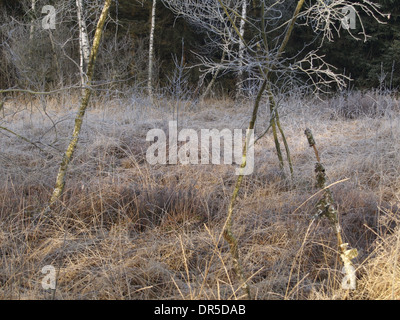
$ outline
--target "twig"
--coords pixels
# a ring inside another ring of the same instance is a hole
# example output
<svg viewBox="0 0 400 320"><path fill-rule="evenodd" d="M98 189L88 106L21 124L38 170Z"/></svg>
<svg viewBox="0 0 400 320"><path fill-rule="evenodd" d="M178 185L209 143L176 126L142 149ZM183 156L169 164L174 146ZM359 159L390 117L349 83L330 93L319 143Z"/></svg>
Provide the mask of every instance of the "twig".
<svg viewBox="0 0 400 320"><path fill-rule="evenodd" d="M6 127L0 126L0 130L1 129L10 133L14 135L20 139L23 140L28 143L32 145L38 149L43 152L46 152L36 144L30 140L23 136L22 136L7 128Z"/></svg>

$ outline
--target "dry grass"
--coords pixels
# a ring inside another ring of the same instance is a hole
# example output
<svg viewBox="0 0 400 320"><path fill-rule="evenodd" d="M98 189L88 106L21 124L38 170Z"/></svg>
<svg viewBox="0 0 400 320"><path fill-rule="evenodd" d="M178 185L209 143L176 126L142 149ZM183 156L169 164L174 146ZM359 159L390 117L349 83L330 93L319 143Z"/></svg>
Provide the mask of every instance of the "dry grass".
<svg viewBox="0 0 400 320"><path fill-rule="evenodd" d="M180 165L150 166L145 160L147 130L154 128L167 129L172 116L173 103L161 100L158 107L153 107L144 99L97 101L97 107L87 113L79 146L68 175L66 191L57 209L57 218L34 225L31 218L48 202L62 154L72 129L77 99L68 98L31 102L7 101L0 123L45 148L47 155L11 134L0 131L0 299L237 299L242 294L234 274L228 247L221 236L221 232L235 178L233 165L184 166ZM338 98L325 102L293 96L281 100L281 117L292 152L295 174L292 181L285 179L280 172L271 135L264 137L256 147L255 173L245 178L237 203L234 231L238 237L245 271L256 299L400 299L400 237L398 204L400 200L400 115L396 101L388 97L374 96L377 103L373 108L385 112L351 112L351 117L343 111L349 108ZM361 253L355 262L359 281L357 291L341 290L342 273L337 251L335 234L326 220L311 220L318 197L314 185L314 159L303 132L306 127L312 129L331 183L349 178L331 188L338 207L346 241ZM208 102L179 113L179 128L243 128L247 126L251 102L236 107L229 100ZM47 264L57 268L57 289L55 293L43 290L41 270ZM266 108L260 112L256 133L261 134L268 123Z"/></svg>

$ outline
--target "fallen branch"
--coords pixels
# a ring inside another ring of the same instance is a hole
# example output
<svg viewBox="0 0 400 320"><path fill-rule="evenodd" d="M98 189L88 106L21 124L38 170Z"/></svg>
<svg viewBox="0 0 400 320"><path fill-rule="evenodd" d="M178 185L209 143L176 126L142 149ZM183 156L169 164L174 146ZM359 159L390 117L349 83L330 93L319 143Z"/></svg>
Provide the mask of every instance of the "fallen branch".
<svg viewBox="0 0 400 320"><path fill-rule="evenodd" d="M324 189L323 196L317 205L317 212L314 218L326 217L331 223L335 230L338 242L338 245L341 259L344 265L343 271L346 275L343 284L345 289L356 289L356 282L355 269L352 263L352 259L356 258L358 254L357 249L348 249L348 243L344 243L342 237L342 230L339 222L338 213L334 205L334 201L331 190L325 187L326 183L326 176L325 169L321 162L314 138L310 129L306 129L305 134L310 145L314 150L317 161L315 168L317 184L316 185L320 190Z"/></svg>

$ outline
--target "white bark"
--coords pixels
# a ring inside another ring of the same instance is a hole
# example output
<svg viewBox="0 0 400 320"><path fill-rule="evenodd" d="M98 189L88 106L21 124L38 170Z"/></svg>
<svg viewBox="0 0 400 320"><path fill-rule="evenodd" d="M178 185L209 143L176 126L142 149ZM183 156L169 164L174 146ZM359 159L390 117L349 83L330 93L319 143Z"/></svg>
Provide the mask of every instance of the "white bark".
<svg viewBox="0 0 400 320"><path fill-rule="evenodd" d="M36 5L36 0L32 0L31 5L32 15L32 19L30 29L30 34L29 38L31 42L33 39L35 27L34 26L34 18L33 18L35 13Z"/></svg>
<svg viewBox="0 0 400 320"><path fill-rule="evenodd" d="M151 98L153 97L153 89L152 85L153 75L154 45L154 37L155 25L156 5L156 0L153 0L152 10L151 17L151 27L150 34L149 55L149 62L148 77L148 81L147 85L148 89L148 93Z"/></svg>
<svg viewBox="0 0 400 320"><path fill-rule="evenodd" d="M245 45L242 39L243 39L245 30L245 22L247 14L247 0L243 0L242 9L239 32L241 36L241 38L239 42L239 68L237 81L236 86L236 99L238 99L239 98L242 91L243 83L243 62Z"/></svg>
<svg viewBox="0 0 400 320"><path fill-rule="evenodd" d="M85 79L84 74L89 61L90 52L90 48L87 31L86 24L83 14L83 4L82 0L76 0L77 11L77 15L79 28L79 40L80 50L79 48L80 56L80 67L81 85L83 86L85 83Z"/></svg>

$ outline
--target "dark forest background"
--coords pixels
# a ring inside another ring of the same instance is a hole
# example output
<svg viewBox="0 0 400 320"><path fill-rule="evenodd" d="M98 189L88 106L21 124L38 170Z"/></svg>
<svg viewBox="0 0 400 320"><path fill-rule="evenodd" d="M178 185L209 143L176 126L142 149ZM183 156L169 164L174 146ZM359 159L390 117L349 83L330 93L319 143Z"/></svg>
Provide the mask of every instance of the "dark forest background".
<svg viewBox="0 0 400 320"><path fill-rule="evenodd" d="M78 29L74 9L75 1L64 1L38 0L35 12L30 11L28 0L0 0L0 88L19 87L46 90L72 85L79 81L79 74L76 64L79 59ZM344 31L331 43L326 42L322 48L326 61L336 67L338 72L343 72L352 78L350 88L358 89L377 88L397 89L400 85L400 0L376 0L381 6L381 12L392 14L386 24L379 24L372 18L364 17L364 26L370 38L367 42L355 41ZM145 87L148 59L148 47L152 1L120 0L113 5L103 40L96 68L96 80L101 81L110 81L112 88L138 88ZM157 89L167 88L170 84L177 66L176 61L185 66L185 80L188 86L196 91L201 73L195 53L208 55L216 59L220 59L220 53L208 49L205 45L206 34L199 28L176 16L158 0L157 6L155 40L155 85ZM41 7L46 4L60 5L61 1L66 8L70 7L70 11L58 12L56 29L50 31L36 28L34 41L29 41L29 25L34 18L39 24L42 18ZM294 54L304 46L314 36L310 28L297 26L287 50L289 54ZM235 89L235 74L228 73L220 77L215 88L221 93L231 94ZM87 10L89 34L93 35L96 19L100 10L93 6ZM251 2L249 9L249 14L258 8ZM250 36L251 30L246 29L246 37ZM319 46L318 41L311 46ZM357 28L362 28L358 22ZM100 7L102 2L98 1Z"/></svg>

